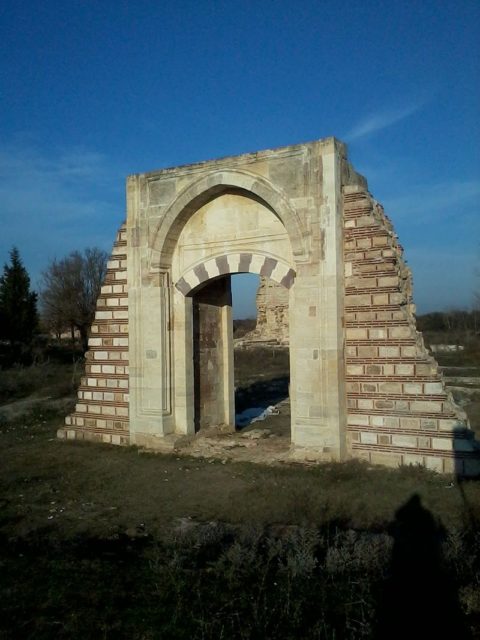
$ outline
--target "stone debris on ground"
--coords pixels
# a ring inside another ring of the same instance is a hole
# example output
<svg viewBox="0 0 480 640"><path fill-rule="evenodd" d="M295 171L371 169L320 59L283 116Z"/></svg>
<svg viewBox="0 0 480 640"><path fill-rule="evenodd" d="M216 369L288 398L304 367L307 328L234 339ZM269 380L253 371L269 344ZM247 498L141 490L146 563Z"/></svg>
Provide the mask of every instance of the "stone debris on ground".
<svg viewBox="0 0 480 640"><path fill-rule="evenodd" d="M259 439L270 437L273 435L270 429L252 429L241 434L241 438L246 438L254 440Z"/></svg>

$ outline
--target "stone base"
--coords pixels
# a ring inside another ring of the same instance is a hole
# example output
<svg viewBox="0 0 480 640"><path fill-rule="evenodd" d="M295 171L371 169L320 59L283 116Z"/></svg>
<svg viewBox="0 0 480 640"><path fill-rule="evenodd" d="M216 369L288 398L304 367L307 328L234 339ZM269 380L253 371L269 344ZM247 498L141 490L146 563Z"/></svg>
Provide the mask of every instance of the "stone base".
<svg viewBox="0 0 480 640"><path fill-rule="evenodd" d="M131 444L141 448L163 453L171 453L177 449L184 437L177 434L171 434L161 437L149 434L136 433L135 435L131 437Z"/></svg>
<svg viewBox="0 0 480 640"><path fill-rule="evenodd" d="M480 455L475 453L468 455L461 454L448 456L444 453L440 453L436 455L415 453L414 451L409 453L403 453L383 451L356 451L350 455L350 459L357 459L362 460L373 465L378 465L393 468L397 468L405 466L420 466L432 471L439 473L452 474L460 478L475 477L480 476Z"/></svg>
<svg viewBox="0 0 480 640"><path fill-rule="evenodd" d="M110 433L103 431L97 431L82 429L76 426L75 428L64 427L57 430L57 438L64 440L68 440L87 441L124 446L131 444L130 437L128 432L116 433Z"/></svg>
<svg viewBox="0 0 480 640"><path fill-rule="evenodd" d="M331 450L319 450L303 447L296 446L292 445L289 455L289 460L297 462L308 463L336 462L340 462L340 458L334 454Z"/></svg>

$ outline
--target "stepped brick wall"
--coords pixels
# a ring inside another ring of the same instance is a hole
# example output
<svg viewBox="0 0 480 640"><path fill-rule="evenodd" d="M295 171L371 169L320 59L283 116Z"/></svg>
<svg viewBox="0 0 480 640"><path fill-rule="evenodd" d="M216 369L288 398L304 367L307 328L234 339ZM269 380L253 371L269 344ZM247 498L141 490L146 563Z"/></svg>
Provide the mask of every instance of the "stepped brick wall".
<svg viewBox="0 0 480 640"><path fill-rule="evenodd" d="M66 424L58 433L59 438L91 440L115 444L129 444L129 418L128 397L129 389L128 366L128 305L126 252L127 248L125 225L122 225L117 234L99 298L89 340L89 349L86 355L85 375L82 379L78 392L78 398L74 413L66 417Z"/></svg>
<svg viewBox="0 0 480 640"><path fill-rule="evenodd" d="M345 263L346 383L347 393L347 446L350 456L389 466L404 464L419 464L441 472L456 472L469 475L480 472L480 465L473 443L473 432L469 430L465 415L447 391L435 360L427 352L421 334L416 331L410 270L403 260L402 251L392 226L383 209L370 195L359 187L344 187Z"/></svg>

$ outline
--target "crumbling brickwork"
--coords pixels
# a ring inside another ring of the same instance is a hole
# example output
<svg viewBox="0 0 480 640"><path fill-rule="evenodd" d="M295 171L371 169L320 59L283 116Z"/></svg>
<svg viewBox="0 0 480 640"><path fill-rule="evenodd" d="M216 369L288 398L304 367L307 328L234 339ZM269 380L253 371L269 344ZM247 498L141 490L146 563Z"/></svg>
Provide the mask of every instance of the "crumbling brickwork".
<svg viewBox="0 0 480 640"><path fill-rule="evenodd" d="M263 280L258 297L260 315L257 333L284 342L289 316L291 423L292 456L341 461L350 456L385 465L420 464L437 471L471 475L480 473L480 456L464 413L456 406L415 324L411 276L393 228L380 205L369 195L366 182L348 163L345 146L333 137L318 141L132 176L127 180L127 225L118 232L92 328L85 372L78 393L78 403L58 436L163 449L211 420L233 426L233 346L230 297L221 300L219 313L205 315L206 334L194 343L198 293L222 277L241 272L256 273L286 286L285 291ZM223 376L220 385L212 376Z"/></svg>
<svg viewBox="0 0 480 640"><path fill-rule="evenodd" d="M118 232L107 267L107 272L98 302L89 340L89 349L86 355L85 376L81 379L75 411L66 418L65 428L60 430L58 435L63 438L91 440L115 444L129 444L129 418L128 395L129 389L128 366L128 303L126 253L126 232L124 224Z"/></svg>
<svg viewBox="0 0 480 640"><path fill-rule="evenodd" d="M347 446L351 456L393 466L401 464L420 464L438 471L468 473L479 465L472 444L473 434L468 428L465 415L447 392L436 362L426 350L421 334L416 331L412 293L411 273L403 258L403 252L393 228L382 207L364 190L357 187L344 187L345 300L347 419Z"/></svg>
<svg viewBox="0 0 480 640"><path fill-rule="evenodd" d="M281 344L288 345L289 337L289 325L288 321L289 305L289 291L283 286L266 277L260 276L260 280L256 295L257 322L255 330L244 336L243 341L275 341Z"/></svg>

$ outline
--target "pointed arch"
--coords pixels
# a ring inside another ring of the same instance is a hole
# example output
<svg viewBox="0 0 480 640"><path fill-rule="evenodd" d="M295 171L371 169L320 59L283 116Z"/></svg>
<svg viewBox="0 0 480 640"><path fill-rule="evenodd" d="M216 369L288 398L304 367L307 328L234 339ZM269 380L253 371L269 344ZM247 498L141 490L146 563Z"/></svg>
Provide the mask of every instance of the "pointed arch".
<svg viewBox="0 0 480 640"><path fill-rule="evenodd" d="M283 224L288 234L294 257L302 257L305 252L305 231L297 213L284 196L269 180L258 175L238 170L215 170L192 183L183 189L169 206L154 233L151 248L155 265L164 268L169 268L175 246L182 229L192 214L209 201L218 196L233 189L255 199L260 201L272 211Z"/></svg>

